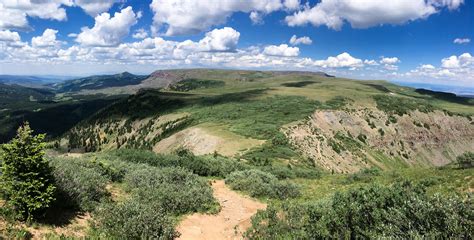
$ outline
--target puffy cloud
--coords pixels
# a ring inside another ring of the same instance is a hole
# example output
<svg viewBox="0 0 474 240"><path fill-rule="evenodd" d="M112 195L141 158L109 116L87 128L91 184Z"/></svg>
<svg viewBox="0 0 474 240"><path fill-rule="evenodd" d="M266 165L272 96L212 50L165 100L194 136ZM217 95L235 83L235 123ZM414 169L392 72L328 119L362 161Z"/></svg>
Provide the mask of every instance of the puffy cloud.
<svg viewBox="0 0 474 240"><path fill-rule="evenodd" d="M278 46L274 45L266 46L263 52L263 53L270 56L278 56L291 57L295 57L299 55L299 48L297 47L290 47L286 44L282 44Z"/></svg>
<svg viewBox="0 0 474 240"><path fill-rule="evenodd" d="M5 31L0 31L0 45L2 45L6 47L18 48L27 45L27 43L21 41L21 37L20 36L17 32L13 32L8 30L3 30Z"/></svg>
<svg viewBox="0 0 474 240"><path fill-rule="evenodd" d="M299 38L295 35L293 35L290 39L290 44L295 45L303 44L308 45L312 44L312 40L308 37L307 36L299 37Z"/></svg>
<svg viewBox="0 0 474 240"><path fill-rule="evenodd" d="M370 60L366 59L365 61L364 59L364 64L371 65L371 66L375 66L379 65L377 61L373 60Z"/></svg>
<svg viewBox="0 0 474 240"><path fill-rule="evenodd" d="M237 45L240 35L240 33L232 28L228 27L225 27L221 29L215 29L207 33L205 37L199 43L204 50L208 51L232 51L236 49Z"/></svg>
<svg viewBox="0 0 474 240"><path fill-rule="evenodd" d="M435 67L433 65L429 64L424 64L420 66L420 69L428 70L435 69Z"/></svg>
<svg viewBox="0 0 474 240"><path fill-rule="evenodd" d="M288 10L296 8L296 0L249 0L245 1L237 0L211 1L179 0L153 0L150 7L154 13L153 22L153 28L155 33L164 30L166 35L171 36L176 35L195 34L206 30L213 26L222 24L235 12L251 13L251 19L255 22L259 22L263 15L279 10L286 9Z"/></svg>
<svg viewBox="0 0 474 240"><path fill-rule="evenodd" d="M88 14L94 17L101 13L102 13L106 11L116 2L118 2L118 0L75 0L75 5L76 5L82 8Z"/></svg>
<svg viewBox="0 0 474 240"><path fill-rule="evenodd" d="M27 17L55 20L59 21L63 21L67 19L66 11L64 7L67 6L78 6L84 9L85 12L92 16L95 16L100 13L108 10L114 3L120 0L0 0L0 29L10 29L29 30L30 28Z"/></svg>
<svg viewBox="0 0 474 240"><path fill-rule="evenodd" d="M325 68L339 68L343 67L348 68L355 68L362 67L363 65L363 60L352 57L349 53L345 52L340 54L335 57L331 56L329 57L325 60L320 60L314 61L314 65L319 66Z"/></svg>
<svg viewBox="0 0 474 240"><path fill-rule="evenodd" d="M23 0L19 1L15 0L0 0L0 29L16 29L25 30L30 28L28 21L27 16L31 17L35 17L43 19L49 19L62 21L67 19L66 12L62 5L71 6L73 1L69 0L51 0L47 1L31 0Z"/></svg>
<svg viewBox="0 0 474 240"><path fill-rule="evenodd" d="M8 30L3 30L5 31L0 31L0 41L7 42L13 42L20 41L21 38L17 32L12 32Z"/></svg>
<svg viewBox="0 0 474 240"><path fill-rule="evenodd" d="M130 27L137 23L136 15L133 11L131 6L128 7L123 9L122 8L121 12L116 12L112 18L109 13L103 13L95 17L95 24L93 28L89 28L85 27L81 29L83 31L76 37L76 42L88 46L115 46L120 44L121 40L129 34Z"/></svg>
<svg viewBox="0 0 474 240"><path fill-rule="evenodd" d="M289 10L298 10L300 7L300 0L285 0L283 3L284 7Z"/></svg>
<svg viewBox="0 0 474 240"><path fill-rule="evenodd" d="M469 53L465 53L459 56L459 57L454 55L447 58L442 59L442 67L445 68L458 68L465 67L474 63L474 57Z"/></svg>
<svg viewBox="0 0 474 240"><path fill-rule="evenodd" d="M249 16L253 24L259 25L264 23L263 18L263 14L255 11L254 11L252 12L251 12Z"/></svg>
<svg viewBox="0 0 474 240"><path fill-rule="evenodd" d="M58 47L61 43L60 41L56 40L56 35L58 31L53 29L46 29L41 36L33 37L31 40L32 46L36 48L53 47Z"/></svg>
<svg viewBox="0 0 474 240"><path fill-rule="evenodd" d="M148 37L148 34L146 30L142 28L141 28L137 30L136 30L134 34L132 36L133 38L138 39L143 39Z"/></svg>
<svg viewBox="0 0 474 240"><path fill-rule="evenodd" d="M286 21L289 26L298 26L307 24L311 24L315 26L325 25L329 28L340 30L345 21L349 22L353 28L365 28L377 26L385 24L392 24L396 25L401 24L418 19L423 19L437 12L444 7L451 9L456 9L464 2L460 0L407 0L387 1L382 4L378 1L364 1L363 4L358 0L323 0L312 8L307 7L303 10L286 17Z"/></svg>
<svg viewBox="0 0 474 240"><path fill-rule="evenodd" d="M380 63L385 64L395 64L400 62L400 60L396 57L383 57L380 61Z"/></svg>
<svg viewBox="0 0 474 240"><path fill-rule="evenodd" d="M474 57L469 53L465 53L458 56L454 55L441 60L441 66L437 67L430 64L424 64L419 66L415 69L411 70L403 75L410 80L421 81L427 81L434 82L447 85L458 85L471 86L474 81Z"/></svg>
<svg viewBox="0 0 474 240"><path fill-rule="evenodd" d="M453 42L453 43L458 44L465 44L470 43L470 39L468 38L456 38Z"/></svg>

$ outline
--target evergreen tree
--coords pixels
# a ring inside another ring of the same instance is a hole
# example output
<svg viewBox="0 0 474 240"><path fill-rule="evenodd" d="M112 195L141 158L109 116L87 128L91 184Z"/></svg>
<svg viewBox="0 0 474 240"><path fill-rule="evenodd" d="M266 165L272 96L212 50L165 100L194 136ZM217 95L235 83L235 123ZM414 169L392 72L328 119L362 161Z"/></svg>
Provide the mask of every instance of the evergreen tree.
<svg viewBox="0 0 474 240"><path fill-rule="evenodd" d="M1 156L1 162L0 191L4 196L8 207L12 208L18 218L30 222L41 214L55 200L54 196L55 190L54 182L48 162L44 157L44 153L45 143L43 142L45 135L41 134L34 136L33 131L27 122L24 125L19 127L16 137L9 143L2 146L3 152Z"/></svg>

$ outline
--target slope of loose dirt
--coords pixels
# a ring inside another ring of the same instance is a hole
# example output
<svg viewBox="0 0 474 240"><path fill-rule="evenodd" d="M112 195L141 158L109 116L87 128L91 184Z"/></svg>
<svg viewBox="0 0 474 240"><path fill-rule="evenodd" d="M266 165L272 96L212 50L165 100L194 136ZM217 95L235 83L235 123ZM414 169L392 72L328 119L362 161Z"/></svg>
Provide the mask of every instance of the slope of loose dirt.
<svg viewBox="0 0 474 240"><path fill-rule="evenodd" d="M258 146L264 143L264 141L255 139L246 138L226 130L221 127L211 126L206 125L206 126L191 127L176 133L167 138L163 139L154 146L153 151L160 153L170 153L179 148L185 148L197 155L211 154L217 152L225 156L234 156L256 146Z"/></svg>
<svg viewBox="0 0 474 240"><path fill-rule="evenodd" d="M181 222L177 228L177 231L181 233L180 239L187 240L193 240L204 239L209 240L242 239L242 234L251 224L250 219L258 210L266 208L266 204L261 203L250 198L241 195L229 189L225 184L223 180L220 180L213 182L212 187L214 192L214 196L219 202L221 206L221 210L217 215L195 214L188 216Z"/></svg>
<svg viewBox="0 0 474 240"><path fill-rule="evenodd" d="M377 166L383 169L404 166L441 166L450 163L459 155L474 148L474 126L471 120L465 117L448 115L440 111L425 113L414 111L402 116L394 115L389 115L384 112L374 109L360 109L353 111L316 111L307 121L288 126L284 131L289 138L291 143L305 155L314 160L316 164L326 169L338 172L355 172L365 167Z"/></svg>

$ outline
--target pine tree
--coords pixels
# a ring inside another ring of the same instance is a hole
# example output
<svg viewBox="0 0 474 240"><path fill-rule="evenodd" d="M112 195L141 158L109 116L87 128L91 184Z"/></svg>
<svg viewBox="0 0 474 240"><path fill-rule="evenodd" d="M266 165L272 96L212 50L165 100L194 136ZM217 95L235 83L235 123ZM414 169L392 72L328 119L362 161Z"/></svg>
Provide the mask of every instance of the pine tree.
<svg viewBox="0 0 474 240"><path fill-rule="evenodd" d="M48 162L44 156L44 151L45 143L43 142L45 135L41 134L34 136L33 131L27 122L24 125L19 127L16 137L9 143L2 146L3 152L1 156L1 163L2 161L0 180L0 190L3 194L7 203L7 207L10 207L20 219L30 222L40 215L55 200L54 196L55 190L54 182Z"/></svg>

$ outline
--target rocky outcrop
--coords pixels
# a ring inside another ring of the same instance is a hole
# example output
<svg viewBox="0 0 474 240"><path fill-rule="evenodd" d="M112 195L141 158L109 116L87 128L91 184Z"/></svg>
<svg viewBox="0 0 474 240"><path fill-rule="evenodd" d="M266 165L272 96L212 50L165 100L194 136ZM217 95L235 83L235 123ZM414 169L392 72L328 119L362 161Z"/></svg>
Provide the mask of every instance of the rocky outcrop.
<svg viewBox="0 0 474 240"><path fill-rule="evenodd" d="M354 172L366 167L375 166L385 169L411 165L434 166L440 166L451 162L459 155L466 151L474 149L474 124L472 119L461 116L451 116L441 111L436 111L428 113L413 111L403 115L391 115L375 109L359 109L355 110L333 111L316 111L308 120L290 125L283 130L293 145L302 153L315 161L315 163L326 169L338 172Z"/></svg>

